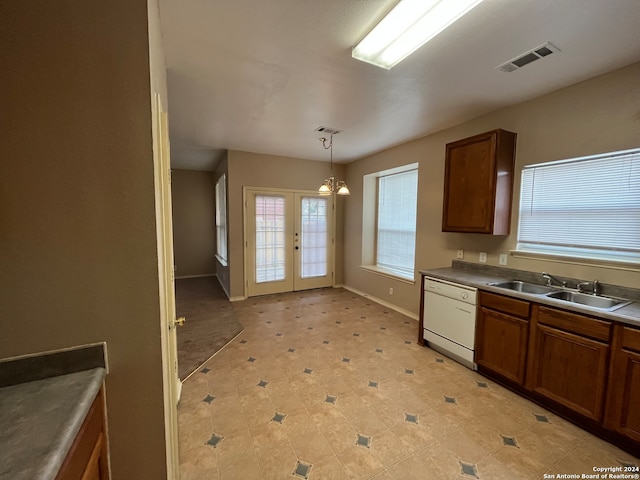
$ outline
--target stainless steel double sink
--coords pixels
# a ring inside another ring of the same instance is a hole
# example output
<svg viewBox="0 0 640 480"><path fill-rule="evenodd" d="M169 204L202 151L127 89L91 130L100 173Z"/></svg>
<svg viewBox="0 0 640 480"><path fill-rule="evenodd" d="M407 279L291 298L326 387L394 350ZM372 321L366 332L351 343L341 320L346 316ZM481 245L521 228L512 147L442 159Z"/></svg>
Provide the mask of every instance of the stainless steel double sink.
<svg viewBox="0 0 640 480"><path fill-rule="evenodd" d="M582 305L606 311L612 311L632 303L630 300L620 298L589 294L579 292L568 289L550 287L516 280L490 283L488 285L509 290L536 295L541 295L545 297Z"/></svg>

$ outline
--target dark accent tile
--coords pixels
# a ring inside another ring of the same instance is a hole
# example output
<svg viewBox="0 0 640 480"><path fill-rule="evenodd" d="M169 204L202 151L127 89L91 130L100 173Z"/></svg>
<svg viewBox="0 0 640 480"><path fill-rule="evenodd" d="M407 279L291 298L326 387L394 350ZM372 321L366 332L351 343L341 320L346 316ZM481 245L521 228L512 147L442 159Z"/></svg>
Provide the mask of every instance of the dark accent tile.
<svg viewBox="0 0 640 480"><path fill-rule="evenodd" d="M353 333L353 336L358 337L360 336L360 333Z"/></svg>
<svg viewBox="0 0 640 480"><path fill-rule="evenodd" d="M446 396L445 394L444 399L445 403L456 404L457 404L457 401L455 397Z"/></svg>
<svg viewBox="0 0 640 480"><path fill-rule="evenodd" d="M295 352L296 350L295 348L291 347L289 347L288 352Z"/></svg>
<svg viewBox="0 0 640 480"><path fill-rule="evenodd" d="M481 388L488 388L488 384L485 382L477 381L477 386Z"/></svg>
<svg viewBox="0 0 640 480"><path fill-rule="evenodd" d="M214 433L206 443L205 441L205 445L212 446L210 447L216 448L220 442L224 439L224 437L216 434Z"/></svg>
<svg viewBox="0 0 640 480"><path fill-rule="evenodd" d="M444 363L444 359L442 358L435 358L435 361L438 363Z"/></svg>
<svg viewBox="0 0 640 480"><path fill-rule="evenodd" d="M404 324L408 324L411 322L408 321L404 321Z"/></svg>
<svg viewBox="0 0 640 480"><path fill-rule="evenodd" d="M405 411L405 421L411 423L418 424L418 416L417 414L413 414L407 413Z"/></svg>
<svg viewBox="0 0 640 480"><path fill-rule="evenodd" d="M311 374L313 370L308 368L305 368L304 371L305 374Z"/></svg>
<svg viewBox="0 0 640 480"><path fill-rule="evenodd" d="M368 448L370 448L371 444L371 437L365 435L357 434L356 445Z"/></svg>
<svg viewBox="0 0 640 480"><path fill-rule="evenodd" d="M404 343L407 344L411 344L413 343L409 340L405 340Z"/></svg>
<svg viewBox="0 0 640 480"><path fill-rule="evenodd" d="M275 334L275 336L280 337L284 334L281 333L279 332Z"/></svg>
<svg viewBox="0 0 640 480"><path fill-rule="evenodd" d="M504 445L520 448L515 438L510 436L501 435L503 442Z"/></svg>
<svg viewBox="0 0 640 480"><path fill-rule="evenodd" d="M295 316L296 319L302 318L299 316Z"/></svg>
<svg viewBox="0 0 640 480"><path fill-rule="evenodd" d="M328 313L325 311L320 312L323 314L324 314Z"/></svg>
<svg viewBox="0 0 640 480"><path fill-rule="evenodd" d="M337 324L341 324L343 322L339 321L334 322Z"/></svg>
<svg viewBox="0 0 640 480"><path fill-rule="evenodd" d="M549 419L545 415L539 414L534 414L535 417L538 422L546 423L550 423Z"/></svg>
<svg viewBox="0 0 640 480"><path fill-rule="evenodd" d="M323 340L323 344L328 344L331 342L328 340Z"/></svg>
<svg viewBox="0 0 640 480"><path fill-rule="evenodd" d="M366 316L361 316L360 319L366 319Z"/></svg>
<svg viewBox="0 0 640 480"><path fill-rule="evenodd" d="M263 388L267 388L265 387L267 386L269 382L268 381L260 380L260 382L256 385Z"/></svg>
<svg viewBox="0 0 640 480"><path fill-rule="evenodd" d="M347 357L344 357L343 356L342 361L346 363L350 363L351 359Z"/></svg>
<svg viewBox="0 0 640 480"><path fill-rule="evenodd" d="M313 330L315 328L311 326L310 326L306 328L309 330Z"/></svg>
<svg viewBox="0 0 640 480"><path fill-rule="evenodd" d="M249 357L247 361L251 363L254 363L256 360L257 359L253 357Z"/></svg>
<svg viewBox="0 0 640 480"><path fill-rule="evenodd" d="M344 307L345 310L349 310L351 308L349 307Z"/></svg>
<svg viewBox="0 0 640 480"><path fill-rule="evenodd" d="M325 403L336 404L337 400L337 396L327 395L325 399Z"/></svg>
<svg viewBox="0 0 640 480"><path fill-rule="evenodd" d="M379 382L377 381L369 381L368 384L368 386L374 388L378 388L379 386Z"/></svg>
<svg viewBox="0 0 640 480"><path fill-rule="evenodd" d="M270 324L273 322L270 320L269 320L265 323Z"/></svg>
<svg viewBox="0 0 640 480"><path fill-rule="evenodd" d="M206 367L205 367L200 370L201 373L206 374L212 370Z"/></svg>
<svg viewBox="0 0 640 480"><path fill-rule="evenodd" d="M376 349L376 353L383 353L383 349L377 348Z"/></svg>
<svg viewBox="0 0 640 480"><path fill-rule="evenodd" d="M390 312L387 311L383 312L383 314L388 315L389 313Z"/></svg>
<svg viewBox="0 0 640 480"><path fill-rule="evenodd" d="M404 373L407 374L413 375L415 373L414 369L409 369L405 368Z"/></svg>
<svg viewBox="0 0 640 480"><path fill-rule="evenodd" d="M209 395L207 395L202 401L206 403L211 404L212 401L215 400L216 397Z"/></svg>
<svg viewBox="0 0 640 480"><path fill-rule="evenodd" d="M476 465L460 461L461 469L462 475L471 476L479 479L478 472Z"/></svg>
<svg viewBox="0 0 640 480"><path fill-rule="evenodd" d="M313 465L304 463L305 462L298 461L294 471L292 475L298 478L307 479L311 471L312 466Z"/></svg>
<svg viewBox="0 0 640 480"><path fill-rule="evenodd" d="M280 423L281 425L286 417L286 415L285 414L276 412L274 416L271 420L273 422Z"/></svg>
<svg viewBox="0 0 640 480"><path fill-rule="evenodd" d="M379 328L382 330L386 330L386 327L382 326Z"/></svg>
<svg viewBox="0 0 640 480"><path fill-rule="evenodd" d="M246 344L247 342L247 340L245 339L242 340L238 343L242 344Z"/></svg>

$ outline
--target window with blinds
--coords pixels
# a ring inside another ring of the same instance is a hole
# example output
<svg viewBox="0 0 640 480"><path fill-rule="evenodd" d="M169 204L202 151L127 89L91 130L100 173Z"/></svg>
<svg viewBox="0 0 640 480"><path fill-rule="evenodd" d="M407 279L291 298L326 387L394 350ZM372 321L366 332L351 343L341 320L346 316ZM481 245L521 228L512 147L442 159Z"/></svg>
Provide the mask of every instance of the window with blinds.
<svg viewBox="0 0 640 480"><path fill-rule="evenodd" d="M215 209L216 219L216 254L219 260L223 265L227 265L227 233L226 210L226 174L222 174L216 183L215 188L216 210Z"/></svg>
<svg viewBox="0 0 640 480"><path fill-rule="evenodd" d="M517 251L543 253L582 258L640 263L640 149L625 151L527 166L522 171L518 240Z"/></svg>
<svg viewBox="0 0 640 480"><path fill-rule="evenodd" d="M378 182L377 240L376 259L376 266L389 270L403 277L413 279L414 275L417 197L418 170L412 170L379 177Z"/></svg>

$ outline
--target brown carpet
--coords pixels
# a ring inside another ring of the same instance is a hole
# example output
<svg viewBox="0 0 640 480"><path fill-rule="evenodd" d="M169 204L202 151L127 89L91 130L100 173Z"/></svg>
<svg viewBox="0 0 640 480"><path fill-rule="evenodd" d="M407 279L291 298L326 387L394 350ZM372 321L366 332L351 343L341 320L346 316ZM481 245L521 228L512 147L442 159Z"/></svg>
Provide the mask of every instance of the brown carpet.
<svg viewBox="0 0 640 480"><path fill-rule="evenodd" d="M236 315L216 277L200 277L202 278L179 279L175 281L176 291L176 312L178 317L186 317L185 324L177 329L178 370L179 378L183 380L196 370L213 355L243 330L243 326L236 320Z"/></svg>

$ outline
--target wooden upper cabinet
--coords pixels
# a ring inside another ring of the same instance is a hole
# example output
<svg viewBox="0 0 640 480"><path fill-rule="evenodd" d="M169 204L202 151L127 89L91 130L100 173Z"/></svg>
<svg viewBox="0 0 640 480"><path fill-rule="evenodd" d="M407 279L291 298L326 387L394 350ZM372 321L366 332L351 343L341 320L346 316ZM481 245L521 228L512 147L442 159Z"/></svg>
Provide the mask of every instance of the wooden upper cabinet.
<svg viewBox="0 0 640 480"><path fill-rule="evenodd" d="M508 235L510 230L512 195L515 157L516 133L498 129L451 143L446 145L443 217L442 232L453 232L483 233L497 235Z"/></svg>

